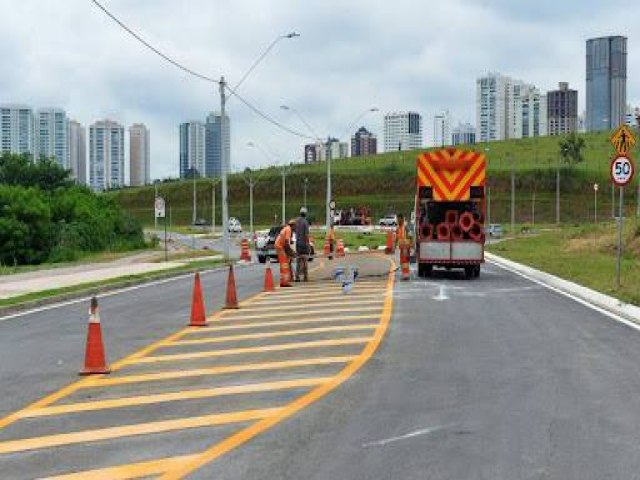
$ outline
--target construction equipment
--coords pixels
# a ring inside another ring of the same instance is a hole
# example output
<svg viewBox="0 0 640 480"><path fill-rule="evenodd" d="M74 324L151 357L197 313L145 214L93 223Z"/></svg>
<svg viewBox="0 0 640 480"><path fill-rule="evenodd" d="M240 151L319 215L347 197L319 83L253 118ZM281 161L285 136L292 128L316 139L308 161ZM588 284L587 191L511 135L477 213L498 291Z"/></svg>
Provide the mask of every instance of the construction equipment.
<svg viewBox="0 0 640 480"><path fill-rule="evenodd" d="M467 278L478 277L480 273L480 266L484 261L484 237L486 160L483 153L449 148L420 154L417 159L417 186L414 211L419 212L419 219L416 223L416 258L419 276L430 276L434 267L443 267L449 270L453 268L463 268Z"/></svg>

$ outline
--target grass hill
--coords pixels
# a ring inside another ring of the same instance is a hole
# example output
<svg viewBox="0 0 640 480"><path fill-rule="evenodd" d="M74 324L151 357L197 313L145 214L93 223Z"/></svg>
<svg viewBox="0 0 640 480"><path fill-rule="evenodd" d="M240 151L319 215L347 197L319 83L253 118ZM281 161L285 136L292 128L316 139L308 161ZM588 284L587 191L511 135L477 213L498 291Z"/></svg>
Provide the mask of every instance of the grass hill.
<svg viewBox="0 0 640 480"><path fill-rule="evenodd" d="M510 216L510 171L514 168L516 181L516 222L531 223L535 214L535 223L555 222L555 177L559 162L559 137L540 137L482 144L460 147L485 152L488 159L488 186L491 192L491 222L508 223ZM412 208L415 185L415 158L420 151L394 152L332 161L333 192L338 208L364 205L370 208L375 218L390 212L409 212ZM583 151L584 162L572 165L560 165L561 179L561 218L563 222L579 222L592 220L594 211L593 183L599 183L598 214L600 218L610 217L612 201L609 177L609 163L613 153L608 132L579 135L586 141ZM287 216L294 216L303 202L304 178L308 179L308 203L311 215L321 221L325 218L326 163L292 165L286 177ZM281 171L273 167L256 172L260 179L254 191L254 224L271 224L281 211ZM171 212L171 222L175 225L185 225L191 222L193 183L189 181L163 182L159 187L160 194L166 198ZM112 193L122 206L145 224L153 224L153 186L122 189ZM244 226L249 224L249 190L241 173L229 176L229 214L239 218ZM211 219L212 179L200 179L196 181L198 218ZM625 202L628 209L634 208L636 196L628 187ZM220 223L220 187L218 183L217 189L216 210L217 223Z"/></svg>

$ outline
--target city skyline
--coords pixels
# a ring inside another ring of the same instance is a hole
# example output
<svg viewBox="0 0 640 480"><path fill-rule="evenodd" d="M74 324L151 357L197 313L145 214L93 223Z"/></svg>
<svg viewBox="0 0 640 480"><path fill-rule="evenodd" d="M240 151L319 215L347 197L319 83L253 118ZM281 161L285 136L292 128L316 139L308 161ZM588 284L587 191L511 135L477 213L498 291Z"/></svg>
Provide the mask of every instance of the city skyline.
<svg viewBox="0 0 640 480"><path fill-rule="evenodd" d="M512 5L496 0L474 3L464 0L434 3L430 10L429 29L424 29L424 21L410 14L422 5L414 1L400 1L390 10L355 1L347 5L333 1L319 5L303 5L284 1L273 7L247 1L221 5L196 0L176 25L173 2L163 1L141 4L112 0L107 6L152 43L190 67L216 78L224 74L232 88L275 37L294 29L301 37L280 42L242 84L241 95L279 122L311 136L299 119L278 110L282 103L294 106L323 139L330 135L347 141L345 133L359 112L374 105L380 112L367 118L367 128L382 139L384 111L415 110L426 120L424 143L433 142L430 118L444 106L458 122L475 121L475 79L485 71L497 71L535 84L542 94L557 87L558 81L566 81L579 92L579 112L585 109L585 41L610 34L628 37L628 103L635 107L640 103L640 84L633 82L635 72L640 72L640 49L635 47L633 32L640 16L640 6L625 4L625 17L617 16L617 2L569 1L548 10L542 5ZM201 117L202 112L220 110L217 86L185 75L153 55L87 2L50 5L28 0L18 3L5 1L6 44L0 59L9 74L0 80L1 103L19 102L34 105L58 105L85 126L98 118L115 118L126 126L142 120L154 134L152 146L152 177L178 177L179 138L174 127L184 119ZM237 99L230 97L227 109L234 121L231 167L235 171L268 163L244 147L252 139L290 161L300 161L304 145L314 140L293 137L260 119ZM336 18L328 14L334 7L343 13L336 36L327 43L325 33L328 22L335 26ZM455 17L459 34L445 42L436 32ZM365 6L367 13L356 27L347 19ZM362 60L352 61L351 51L357 51ZM92 39L87 44L76 42L79 37ZM19 27L29 18L29 30Z"/></svg>

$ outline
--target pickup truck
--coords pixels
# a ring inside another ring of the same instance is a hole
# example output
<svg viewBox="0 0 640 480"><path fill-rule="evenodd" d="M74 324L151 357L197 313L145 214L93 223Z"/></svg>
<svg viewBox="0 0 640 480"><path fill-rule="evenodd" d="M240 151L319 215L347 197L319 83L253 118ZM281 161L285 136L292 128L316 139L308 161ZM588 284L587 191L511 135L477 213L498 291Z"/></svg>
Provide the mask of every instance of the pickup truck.
<svg viewBox="0 0 640 480"><path fill-rule="evenodd" d="M258 259L260 263L266 263L266 259L270 258L277 261L277 254L274 246L276 238L281 230L282 226L276 226L270 228L269 232L256 232L255 247ZM311 242L310 249L309 261L312 261L315 254L315 246ZM296 238L294 233L291 240L291 245L293 250L296 251L295 242Z"/></svg>

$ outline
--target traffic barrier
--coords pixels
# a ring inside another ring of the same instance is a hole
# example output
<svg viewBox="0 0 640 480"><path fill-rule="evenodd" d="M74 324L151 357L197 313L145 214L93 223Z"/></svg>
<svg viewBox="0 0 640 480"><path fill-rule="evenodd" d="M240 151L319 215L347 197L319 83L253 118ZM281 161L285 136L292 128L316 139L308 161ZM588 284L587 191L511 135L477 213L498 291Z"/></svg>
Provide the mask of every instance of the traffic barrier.
<svg viewBox="0 0 640 480"><path fill-rule="evenodd" d="M450 225L452 225L458 223L459 214L458 211L454 210L449 210L445 212L445 222Z"/></svg>
<svg viewBox="0 0 640 480"><path fill-rule="evenodd" d="M243 238L241 242L241 251L240 260L242 261L246 261L250 262L251 260L251 255L249 245L249 241L245 238Z"/></svg>
<svg viewBox="0 0 640 480"><path fill-rule="evenodd" d="M237 297L235 277L234 272L233 266L231 263L229 266L229 270L227 287L225 305L224 309L238 309L239 307Z"/></svg>
<svg viewBox="0 0 640 480"><path fill-rule="evenodd" d="M388 231L387 234L385 252L387 254L391 254L395 251L393 237L393 233L390 231Z"/></svg>
<svg viewBox="0 0 640 480"><path fill-rule="evenodd" d="M266 263L265 275L264 286L264 292L270 292L274 291L274 287L273 278L270 262L270 258L267 258Z"/></svg>
<svg viewBox="0 0 640 480"><path fill-rule="evenodd" d="M206 320L205 307L202 295L201 283L199 273L196 271L194 279L190 320L189 326L200 327L206 325Z"/></svg>
<svg viewBox="0 0 640 480"><path fill-rule="evenodd" d="M342 239L338 239L337 241L336 254L337 257L344 257L345 255L345 251L344 244Z"/></svg>
<svg viewBox="0 0 640 480"><path fill-rule="evenodd" d="M455 224L450 227L450 232L452 240L456 241L464 239L463 238L463 231L460 225L459 224Z"/></svg>
<svg viewBox="0 0 640 480"><path fill-rule="evenodd" d="M476 222L475 221L469 231L469 238L477 242L480 242L484 240L484 233L482 232L482 228L480 224Z"/></svg>
<svg viewBox="0 0 640 480"><path fill-rule="evenodd" d="M107 374L111 372L106 363L105 354L101 331L101 327L98 309L98 302L96 297L93 297L90 304L89 315L87 339L85 353L84 369L78 374L82 375L101 374Z"/></svg>
<svg viewBox="0 0 640 480"><path fill-rule="evenodd" d="M449 240L450 238L450 228L448 224L446 223L439 223L436 230L437 239L440 240Z"/></svg>
<svg viewBox="0 0 640 480"><path fill-rule="evenodd" d="M410 245L409 241L405 240L400 243L400 252L401 274L401 279L405 281L410 280Z"/></svg>
<svg viewBox="0 0 640 480"><path fill-rule="evenodd" d="M470 212L465 212L460 216L459 221L459 225L462 230L464 233L468 233L474 222L474 217L472 213Z"/></svg>

